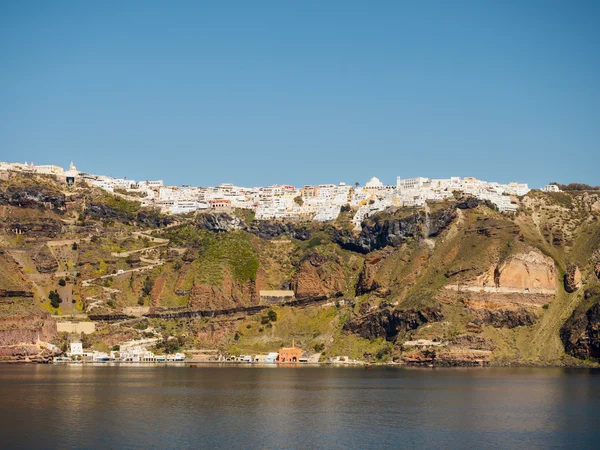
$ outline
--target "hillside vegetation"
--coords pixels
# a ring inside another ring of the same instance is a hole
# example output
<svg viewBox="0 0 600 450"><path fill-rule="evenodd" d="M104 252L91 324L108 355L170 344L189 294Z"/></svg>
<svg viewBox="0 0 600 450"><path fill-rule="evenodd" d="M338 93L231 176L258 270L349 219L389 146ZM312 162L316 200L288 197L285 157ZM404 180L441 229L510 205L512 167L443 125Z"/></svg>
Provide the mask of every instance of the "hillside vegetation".
<svg viewBox="0 0 600 450"><path fill-rule="evenodd" d="M0 309L3 321L0 345L12 345L19 339L32 337L18 329L44 330L44 337L62 343L81 336L58 336L48 326L51 316L96 321L98 331L85 337L86 345L102 349L136 337L177 338L177 347L187 351L215 350L228 355L275 351L294 340L307 354L320 354L322 358L342 356L368 361L445 365L495 364L562 365L596 364L600 359L600 221L600 192L582 190L558 193L531 192L520 200L517 214L501 213L486 203L466 198L430 204L429 214L417 208L393 208L368 218L360 232L352 231L349 210L329 224L256 221L252 212L203 213L169 217L142 207L140 202L83 185L66 187L45 176L12 176L0 184ZM292 291L292 297L276 297L280 291Z"/></svg>

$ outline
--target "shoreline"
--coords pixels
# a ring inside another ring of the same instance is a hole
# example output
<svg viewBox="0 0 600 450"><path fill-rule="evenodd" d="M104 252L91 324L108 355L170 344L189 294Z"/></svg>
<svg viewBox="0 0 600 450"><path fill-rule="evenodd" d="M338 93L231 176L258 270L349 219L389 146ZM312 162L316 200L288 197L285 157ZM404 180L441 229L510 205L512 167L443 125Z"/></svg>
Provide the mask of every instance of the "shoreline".
<svg viewBox="0 0 600 450"><path fill-rule="evenodd" d="M564 364L515 363L493 364L417 364L395 363L337 363L327 362L305 363L270 363L235 361L199 361L155 362L127 362L117 361L95 362L81 362L21 361L0 361L0 365L45 365L68 366L106 366L165 367L170 366L196 368L212 366L253 367L285 368L316 367L360 368L367 369L387 367L387 368L454 369L476 368L480 369L493 368L552 368L575 369L600 369L600 364L594 363Z"/></svg>

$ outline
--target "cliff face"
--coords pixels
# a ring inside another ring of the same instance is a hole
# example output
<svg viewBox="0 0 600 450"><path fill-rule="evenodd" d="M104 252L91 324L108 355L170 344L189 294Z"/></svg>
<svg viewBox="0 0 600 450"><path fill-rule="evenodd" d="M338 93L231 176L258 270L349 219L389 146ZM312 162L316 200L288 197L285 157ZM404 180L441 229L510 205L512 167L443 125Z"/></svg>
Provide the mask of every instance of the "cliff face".
<svg viewBox="0 0 600 450"><path fill-rule="evenodd" d="M47 186L33 179L17 185L9 184L5 186L0 185L0 205L6 205L15 206L23 208L32 208L47 207L58 210L62 210L66 204L66 199L65 195L56 189L52 189Z"/></svg>
<svg viewBox="0 0 600 450"><path fill-rule="evenodd" d="M341 296L344 289L345 281L345 275L342 268L343 262L338 258L328 258L314 251L308 255L300 264L298 269L291 282L291 286L295 293L296 298L300 299L309 298L329 298Z"/></svg>
<svg viewBox="0 0 600 450"><path fill-rule="evenodd" d="M423 213L415 214L402 218L395 218L379 220L374 223L366 223L358 237L346 230L334 229L333 234L334 241L345 249L362 253L368 253L372 251L382 249L388 246L397 247L411 238L424 238L424 230L428 230L428 237L435 237L448 227L456 216L455 209L451 207L432 213L429 217Z"/></svg>
<svg viewBox="0 0 600 450"><path fill-rule="evenodd" d="M56 259L51 253L47 246L43 245L36 251L32 251L32 259L38 272L46 274L52 273L56 272L58 268L58 264Z"/></svg>
<svg viewBox="0 0 600 450"><path fill-rule="evenodd" d="M253 220L251 213L202 213L191 216L167 217L140 207L139 203L82 186L62 192L60 186L32 180L11 180L0 188L0 344L10 349L54 338L54 325L50 315L75 312L109 318L116 324L130 317L135 307L150 314L151 327L218 347L222 351L242 352L271 351L295 338L305 351L321 347L328 355L440 365L492 363L567 364L571 357L598 360L598 300L591 294L600 280L600 199L596 194L531 194L520 200L518 214L504 214L473 198L429 204L427 210L393 208L366 219L360 232L352 232L348 212L330 224ZM260 290L292 290L295 298L285 304L261 300ZM260 316L272 308L280 318L266 324ZM48 300L51 291L57 291L62 301L57 307ZM111 343L101 331L93 336L98 342ZM414 348L406 342L427 342ZM126 326L121 332L136 333Z"/></svg>
<svg viewBox="0 0 600 450"><path fill-rule="evenodd" d="M229 272L226 272L221 283L217 285L206 284L199 284L192 287L189 299L189 308L196 310L215 310L240 307L245 306L257 305L260 301L259 292L256 281L250 280L243 282L235 281Z"/></svg>
<svg viewBox="0 0 600 450"><path fill-rule="evenodd" d="M212 232L228 232L241 230L246 231L262 239L272 239L284 236L303 241L310 239L312 231L309 227L293 223L261 220L255 221L249 225L242 219L229 213L222 212L214 214L202 214L198 215L195 221L196 225L201 229Z"/></svg>
<svg viewBox="0 0 600 450"><path fill-rule="evenodd" d="M500 266L494 269L494 285L497 287L504 287L512 289L528 290L530 292L538 291L541 292L550 292L552 295L556 290L556 280L557 276L553 259L544 255L539 251L532 250L527 253L520 253L513 255ZM483 286L490 284L490 280L483 280Z"/></svg>
<svg viewBox="0 0 600 450"><path fill-rule="evenodd" d="M510 328L510 329L523 326L532 326L538 319L538 314L533 310L525 308L520 308L516 309L477 309L473 311L476 318L473 322L477 325L487 324L497 328Z"/></svg>
<svg viewBox="0 0 600 450"><path fill-rule="evenodd" d="M569 263L564 278L564 285L565 291L569 293L573 293L581 287L582 283L582 276L580 271L578 267Z"/></svg>
<svg viewBox="0 0 600 450"><path fill-rule="evenodd" d="M423 325L430 322L440 322L443 318L442 311L438 308L425 308L417 310L395 310L385 309L348 321L344 326L344 330L351 333L355 333L366 339L371 339L384 338L389 341L393 341L400 332L414 330Z"/></svg>
<svg viewBox="0 0 600 450"><path fill-rule="evenodd" d="M588 360L600 361L600 288L594 288L586 291L584 295L584 303L577 309L574 312L560 330L560 335L567 353L579 359Z"/></svg>
<svg viewBox="0 0 600 450"><path fill-rule="evenodd" d="M32 301L28 301L24 298L15 297L7 298L0 298L2 314L0 318L0 346L12 346L24 344L35 344L39 341L50 342L57 334L55 321L51 317L49 312L36 308ZM8 303L12 307L16 303L20 303L19 307L20 311L9 311L13 308L4 308Z"/></svg>
<svg viewBox="0 0 600 450"><path fill-rule="evenodd" d="M471 280L466 280L462 286L454 285L446 286L449 289L466 291L470 292L470 298L484 302L491 302L522 305L543 305L557 293L557 272L553 258L542 254L539 250L529 249L528 251L515 253L507 257L503 262L492 265L482 274Z"/></svg>
<svg viewBox="0 0 600 450"><path fill-rule="evenodd" d="M0 252L0 360L16 361L35 356L45 351L38 344L42 342L50 342L56 335L56 324L48 312L41 309L35 302L31 284L20 270L16 262L8 255Z"/></svg>
<svg viewBox="0 0 600 450"><path fill-rule="evenodd" d="M387 255L383 252L379 251L375 251L366 256L364 264L359 276L356 286L356 295L360 296L371 292L377 290L380 286L376 279L377 273L381 265L382 260Z"/></svg>

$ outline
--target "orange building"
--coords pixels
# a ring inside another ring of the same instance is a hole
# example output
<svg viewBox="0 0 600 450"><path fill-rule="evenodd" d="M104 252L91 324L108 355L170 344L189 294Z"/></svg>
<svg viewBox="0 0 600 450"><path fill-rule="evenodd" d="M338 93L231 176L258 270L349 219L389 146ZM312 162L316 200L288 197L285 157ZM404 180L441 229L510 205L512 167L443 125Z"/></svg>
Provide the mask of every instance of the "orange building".
<svg viewBox="0 0 600 450"><path fill-rule="evenodd" d="M298 362L302 354L302 349L296 348L294 340L292 340L292 348L281 348L279 352L278 362L283 363L294 363Z"/></svg>

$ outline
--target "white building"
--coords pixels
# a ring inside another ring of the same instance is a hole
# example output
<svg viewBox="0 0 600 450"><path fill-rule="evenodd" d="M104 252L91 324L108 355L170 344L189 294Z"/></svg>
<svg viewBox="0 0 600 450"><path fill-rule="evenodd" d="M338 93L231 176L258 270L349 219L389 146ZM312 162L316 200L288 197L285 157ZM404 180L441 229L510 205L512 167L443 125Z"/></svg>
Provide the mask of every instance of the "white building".
<svg viewBox="0 0 600 450"><path fill-rule="evenodd" d="M70 343L70 353L69 351L70 356L82 356L84 352L83 351L83 347L81 342L74 342Z"/></svg>
<svg viewBox="0 0 600 450"><path fill-rule="evenodd" d="M544 186L542 189L543 192L561 192L560 188L556 185L554 184L551 184Z"/></svg>
<svg viewBox="0 0 600 450"><path fill-rule="evenodd" d="M318 209L313 219L314 220L320 222L325 222L335 220L339 216L340 212L340 205L324 205Z"/></svg>
<svg viewBox="0 0 600 450"><path fill-rule="evenodd" d="M62 167L54 165L38 165L40 166L35 166L35 172L39 174L58 176L62 176L64 174L64 170Z"/></svg>
<svg viewBox="0 0 600 450"><path fill-rule="evenodd" d="M396 187L399 192L402 192L406 190L417 190L422 188L429 184L430 180L426 178L422 177L411 178L405 179L401 179L401 177L397 177L397 185Z"/></svg>

